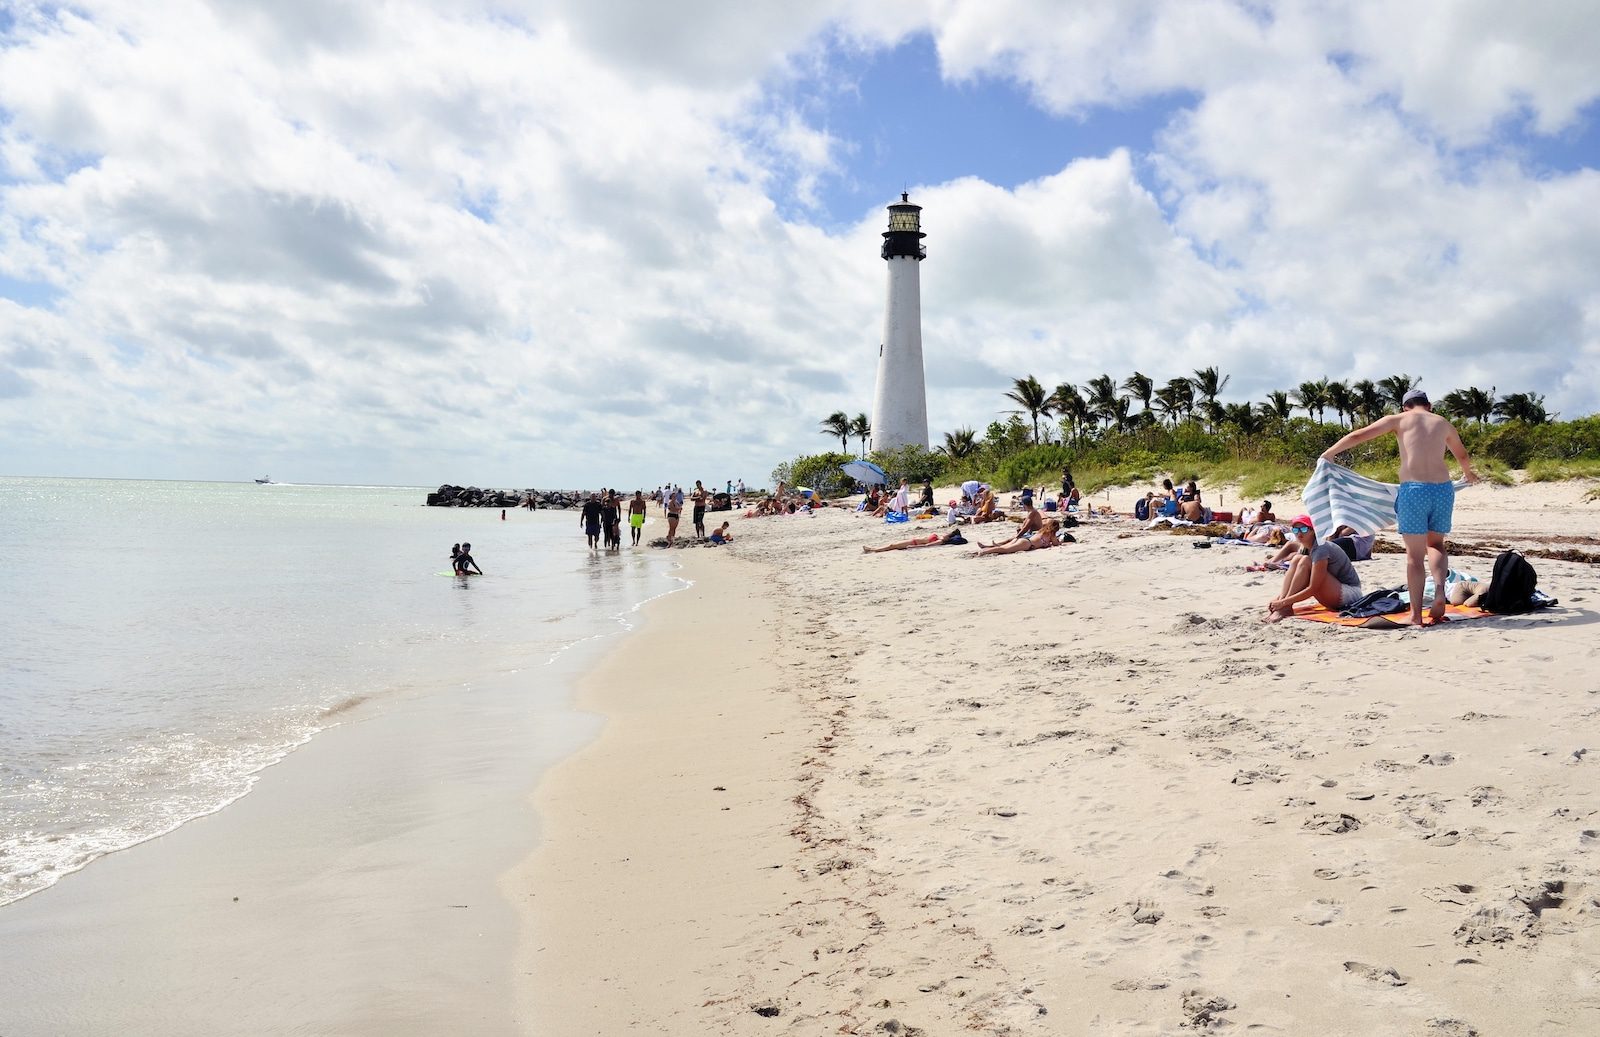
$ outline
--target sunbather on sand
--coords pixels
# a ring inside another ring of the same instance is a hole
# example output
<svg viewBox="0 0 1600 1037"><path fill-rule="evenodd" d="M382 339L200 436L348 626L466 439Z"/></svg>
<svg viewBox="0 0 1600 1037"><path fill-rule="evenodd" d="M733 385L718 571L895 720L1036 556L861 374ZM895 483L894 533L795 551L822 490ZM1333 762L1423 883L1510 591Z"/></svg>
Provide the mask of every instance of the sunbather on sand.
<svg viewBox="0 0 1600 1037"><path fill-rule="evenodd" d="M1318 544L1310 517L1301 514L1292 521L1291 528L1300 552L1290 564L1277 597L1270 601L1263 622L1277 622L1292 615L1296 602L1312 597L1325 607L1338 613L1363 596L1359 578L1349 558L1341 548L1331 543Z"/></svg>
<svg viewBox="0 0 1600 1037"><path fill-rule="evenodd" d="M1042 549L1058 546L1061 542L1058 538L1058 523L1053 519L1047 519L1040 530L1029 538L1012 540L993 546L981 548L970 557L1015 553L1023 551Z"/></svg>
<svg viewBox="0 0 1600 1037"><path fill-rule="evenodd" d="M890 543L874 547L863 545L863 553L879 553L951 544L956 545L965 544L966 541L958 527L954 527L943 533L931 533L914 538Z"/></svg>
<svg viewBox="0 0 1600 1037"><path fill-rule="evenodd" d="M998 546L1027 538L1036 533L1043 528L1044 520L1043 515L1035 508L1030 505L1021 524L1013 536L997 541L992 544L978 544L982 548Z"/></svg>

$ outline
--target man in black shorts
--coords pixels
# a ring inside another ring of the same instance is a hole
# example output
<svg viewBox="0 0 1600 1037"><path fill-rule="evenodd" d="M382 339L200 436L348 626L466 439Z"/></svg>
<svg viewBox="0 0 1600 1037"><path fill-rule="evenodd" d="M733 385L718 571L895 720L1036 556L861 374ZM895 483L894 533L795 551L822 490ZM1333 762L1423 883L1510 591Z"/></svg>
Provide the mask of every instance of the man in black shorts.
<svg viewBox="0 0 1600 1037"><path fill-rule="evenodd" d="M693 522L697 538L704 539L706 534L704 523L708 494L704 488L701 480L696 480L694 490L690 497L693 503Z"/></svg>
<svg viewBox="0 0 1600 1037"><path fill-rule="evenodd" d="M597 548L601 530L602 507L597 494L591 493L588 500L583 505L580 516L580 525L584 528L590 550Z"/></svg>

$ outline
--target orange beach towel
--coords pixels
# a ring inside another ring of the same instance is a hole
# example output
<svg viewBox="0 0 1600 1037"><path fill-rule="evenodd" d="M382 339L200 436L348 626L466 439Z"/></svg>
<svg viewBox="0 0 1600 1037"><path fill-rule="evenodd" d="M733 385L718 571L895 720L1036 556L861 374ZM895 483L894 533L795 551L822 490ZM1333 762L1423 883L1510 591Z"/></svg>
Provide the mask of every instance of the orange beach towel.
<svg viewBox="0 0 1600 1037"><path fill-rule="evenodd" d="M1296 610L1290 618L1302 619L1341 626L1388 630L1403 629L1410 625L1405 622L1409 610L1402 610L1384 615L1361 618L1351 618L1343 617L1318 603L1314 603L1311 607ZM1453 604L1447 606L1446 621L1462 621L1493 615L1482 609Z"/></svg>

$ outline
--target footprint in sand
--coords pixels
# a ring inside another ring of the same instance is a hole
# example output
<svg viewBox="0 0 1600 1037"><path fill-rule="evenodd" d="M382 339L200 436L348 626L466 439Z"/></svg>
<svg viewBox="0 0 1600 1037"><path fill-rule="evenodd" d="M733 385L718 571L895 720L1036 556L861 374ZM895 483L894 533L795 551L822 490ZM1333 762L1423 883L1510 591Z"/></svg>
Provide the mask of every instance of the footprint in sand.
<svg viewBox="0 0 1600 1037"><path fill-rule="evenodd" d="M1383 966L1376 966L1354 961L1346 961L1343 966L1347 972L1366 980L1379 984L1397 987L1406 985L1407 981L1399 975L1397 971L1391 967Z"/></svg>
<svg viewBox="0 0 1600 1037"><path fill-rule="evenodd" d="M1125 904L1122 910L1130 915L1135 924L1156 925L1164 916L1164 912L1151 902L1142 900L1135 903Z"/></svg>
<svg viewBox="0 0 1600 1037"><path fill-rule="evenodd" d="M1439 1018L1428 1019L1422 1032L1428 1037L1479 1037L1479 1031L1464 1021L1455 1019Z"/></svg>
<svg viewBox="0 0 1600 1037"><path fill-rule="evenodd" d="M1357 830L1361 827L1361 822L1353 816L1348 814L1319 813L1306 820L1302 826L1305 830L1318 832L1319 834L1330 835L1343 834Z"/></svg>
<svg viewBox="0 0 1600 1037"><path fill-rule="evenodd" d="M1237 1006L1225 997L1200 990L1193 989L1182 992L1181 1004L1186 1026L1202 1032L1226 1024L1226 1020L1219 1018L1223 1013L1233 1009Z"/></svg>
<svg viewBox="0 0 1600 1037"><path fill-rule="evenodd" d="M1316 926L1323 926L1328 925L1338 919L1343 912L1342 906L1336 901L1328 899L1318 899L1293 915L1295 920L1307 925Z"/></svg>

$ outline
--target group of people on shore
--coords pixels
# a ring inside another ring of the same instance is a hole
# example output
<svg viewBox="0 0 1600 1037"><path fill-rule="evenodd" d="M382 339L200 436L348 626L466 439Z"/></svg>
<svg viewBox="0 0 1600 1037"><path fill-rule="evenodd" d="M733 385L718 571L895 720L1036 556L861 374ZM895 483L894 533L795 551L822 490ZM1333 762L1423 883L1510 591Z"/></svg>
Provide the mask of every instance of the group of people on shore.
<svg viewBox="0 0 1600 1037"><path fill-rule="evenodd" d="M606 550L621 549L621 520L623 499L615 489L590 492L580 510L579 519L590 549L597 550L603 545ZM632 546L639 546L647 507L642 490L636 490L633 496L626 500Z"/></svg>
<svg viewBox="0 0 1600 1037"><path fill-rule="evenodd" d="M1333 462L1350 448L1388 434L1397 437L1401 481L1395 489L1394 515L1406 550L1406 590L1410 625L1421 626L1444 621L1449 603L1447 537L1452 528L1454 489L1444 457L1454 456L1468 484L1480 481L1459 434L1448 420L1434 413L1426 392L1414 388L1404 396L1401 410L1346 434L1322 453L1321 460ZM1311 515L1301 514L1282 524L1267 499L1258 508L1246 509L1232 534L1240 539L1281 547L1271 564L1284 567L1284 576L1262 619L1274 623L1292 615L1298 603L1312 599L1334 612L1344 611L1365 596L1353 561L1370 556L1374 531L1339 525L1320 537ZM1064 470L1061 497L1046 503L1046 514L1035 507L1032 489L1022 491L1023 520L1013 536L978 547L975 556L1021 553L1076 542L1072 534L1063 532L1062 514L1083 502L1069 468ZM957 522L980 523L1004 518L989 486L981 486L950 508L952 529L862 549L866 554L967 543ZM1150 520L1162 516L1199 524L1212 518L1193 479L1180 486L1169 478L1139 501L1134 516ZM873 515L907 508L908 484L902 480L898 494L874 504ZM1468 590L1481 595L1481 585Z"/></svg>

